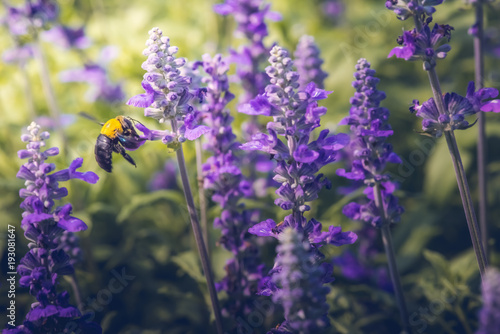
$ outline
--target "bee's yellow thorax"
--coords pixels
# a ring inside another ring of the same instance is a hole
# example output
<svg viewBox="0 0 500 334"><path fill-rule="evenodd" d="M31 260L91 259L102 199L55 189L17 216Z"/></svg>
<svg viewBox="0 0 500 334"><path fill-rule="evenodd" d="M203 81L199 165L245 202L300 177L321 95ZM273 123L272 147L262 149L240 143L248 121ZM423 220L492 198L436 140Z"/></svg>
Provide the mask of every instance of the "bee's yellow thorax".
<svg viewBox="0 0 500 334"><path fill-rule="evenodd" d="M123 128L121 123L117 118L113 118L113 119L108 120L103 126L100 133L112 139L116 138L117 134L123 132Z"/></svg>

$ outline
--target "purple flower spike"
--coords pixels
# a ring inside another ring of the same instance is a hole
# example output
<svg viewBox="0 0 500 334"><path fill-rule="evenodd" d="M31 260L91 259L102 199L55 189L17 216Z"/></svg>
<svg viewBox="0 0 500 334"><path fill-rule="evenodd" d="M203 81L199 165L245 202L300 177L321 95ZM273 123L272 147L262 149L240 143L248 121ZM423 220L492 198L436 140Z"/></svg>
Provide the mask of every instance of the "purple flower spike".
<svg viewBox="0 0 500 334"><path fill-rule="evenodd" d="M337 174L357 182L362 181L367 185L366 191L368 202L363 204L349 203L343 208L343 213L351 219L363 221L376 227L380 227L384 223L380 217L381 215L375 204L373 194L373 187L376 183L381 186L382 199L388 214L388 223L399 222L399 215L403 212L403 208L398 205L397 200L392 194L395 186L384 172L387 163L401 163L401 159L393 151L392 146L386 142L388 136L392 135L392 129L388 122L389 112L386 108L380 107L380 103L385 97L385 93L377 90L376 86L380 80L375 77L375 71L370 68L370 63L361 58L356 65L355 80L352 85L357 90L351 101L352 106L347 117L341 122L351 126L351 142L345 149L346 153L350 158L349 169L338 169ZM437 110L431 116L438 117Z"/></svg>
<svg viewBox="0 0 500 334"><path fill-rule="evenodd" d="M476 92L474 82L470 82L467 89L466 97L461 96L456 93L445 93L444 100L446 115L440 115L435 102L432 98L420 105L418 100L413 101L413 105L409 110L422 119L422 128L425 133L435 137L441 137L444 131L464 130L472 126L465 118L480 112L500 112L500 105L497 99L489 100L498 96L498 90L493 88L483 88Z"/></svg>
<svg viewBox="0 0 500 334"><path fill-rule="evenodd" d="M442 44L443 41L449 41L451 37L451 31L455 29L448 25L443 25L435 24L432 31L429 26L430 20L425 23L420 31L414 29L410 31L405 31L402 36L399 37L397 41L401 46L393 48L389 53L388 58L395 56L407 60L407 61L420 60L424 61L424 69L429 70L436 66L436 59L442 59L446 57L451 48L448 43Z"/></svg>
<svg viewBox="0 0 500 334"><path fill-rule="evenodd" d="M176 58L175 55L178 51L178 47L170 45L170 39L163 35L162 31L155 27L149 31L149 38L146 42L146 47L142 53L148 58L141 66L146 71L142 83L145 93L134 96L127 101L127 105L144 108L144 116L156 119L161 123L170 122L174 128L160 139L172 148L179 147L179 144L188 140L194 140L211 130L207 127L197 124L197 118L190 100L203 98L203 93L199 91L192 91L192 78L187 75L183 75L181 71L186 63L185 58ZM154 134L147 140L157 140L159 132L148 130L148 134Z"/></svg>
<svg viewBox="0 0 500 334"><path fill-rule="evenodd" d="M398 19L402 20L406 20L410 17L416 16L418 17L422 15L430 16L437 10L433 7L442 4L445 0L386 0L386 8L393 11L397 15Z"/></svg>
<svg viewBox="0 0 500 334"><path fill-rule="evenodd" d="M90 46L91 42L85 35L84 27L76 28L72 28L64 26L57 26L47 31L42 34L42 38L46 41L65 49L75 48L76 49L84 49Z"/></svg>
<svg viewBox="0 0 500 334"><path fill-rule="evenodd" d="M325 267L319 264L309 243L303 240L303 236L293 228L286 228L280 237L280 244L277 248L276 266L282 269L272 277L273 283L279 288L272 296L273 302L283 305L286 322L279 327L283 332L296 333L311 333L322 332L331 326L327 314L329 307L326 301L326 296L331 289L323 285L327 271Z"/></svg>
<svg viewBox="0 0 500 334"><path fill-rule="evenodd" d="M6 4L6 16L3 22L7 27L13 36L26 36L34 33L38 30L46 28L49 24L57 19L59 14L59 8L57 2L52 0L35 0L31 1L27 1L24 6L16 7L12 7Z"/></svg>
<svg viewBox="0 0 500 334"><path fill-rule="evenodd" d="M77 178L89 183L95 183L98 179L97 174L90 172L75 172L82 164L82 158L75 159L69 169L53 173L55 165L44 162L47 158L58 154L58 148L50 148L44 151L40 149L45 146L45 141L50 136L48 132L40 132L40 126L33 122L28 128L29 134L23 135L21 139L27 143L27 149L19 152L18 156L29 161L21 167L17 176L25 180L26 189L21 189L20 194L24 200L20 207L24 210L21 227L25 230L25 236L30 242L30 250L21 260L17 270L21 276L19 281L21 286L29 288L31 294L39 301L33 304L27 315L23 325L3 331L3 333L57 333L66 331L69 322L74 330L92 334L99 334L103 332L97 324L87 322L87 317L81 315L80 311L68 303L69 295L66 291L57 292L58 277L74 273L73 265L78 261L78 257L81 252L78 246L78 238L71 233L87 229L86 224L79 219L71 216L72 207L70 203L54 208L54 200L58 200L67 195L67 188L59 188L58 182Z"/></svg>
<svg viewBox="0 0 500 334"><path fill-rule="evenodd" d="M234 320L239 316L246 316L251 312L253 299L252 291L256 291L261 278L263 267L260 263L257 246L253 243L252 236L247 233L248 228L256 222L258 214L255 210L246 210L240 200L253 196L251 185L245 178L240 170L241 162L240 158L237 154L239 145L236 141L232 126L233 118L226 106L235 97L229 90L229 80L227 74L229 67L226 59L219 54L212 57L206 53L200 62L195 63L194 69L201 67L207 75L201 76L201 84L206 84L206 94L200 112L209 131L205 134L206 142L203 148L212 154L207 160L202 169L205 189L211 192L213 201L219 205L222 211L220 216L214 219L214 226L220 229L222 234L219 243L234 255L225 265L226 275L218 285L218 289L226 291L229 297L223 307L223 312Z"/></svg>
<svg viewBox="0 0 500 334"><path fill-rule="evenodd" d="M94 102L98 100L104 101L110 103L114 103L123 101L124 95L121 84L115 84L111 82L104 64L108 60L101 60L101 64L89 63L82 68L67 70L60 73L59 76L61 82L85 82L90 86L85 95L85 99L90 102ZM100 52L102 54L107 51L104 49Z"/></svg>
<svg viewBox="0 0 500 334"><path fill-rule="evenodd" d="M310 82L314 82L318 88L324 89L324 80L329 75L320 68L324 61L320 57L320 51L314 41L314 37L305 35L301 37L294 54L295 58L294 62L300 77L299 82L301 88L304 89Z"/></svg>
<svg viewBox="0 0 500 334"><path fill-rule="evenodd" d="M270 64L266 69L270 82L266 87L264 93L259 95L246 106L247 110L255 110L257 114L263 114L274 118L267 125L267 133L258 133L253 136L252 140L242 145L241 149L250 151L257 150L271 154L271 158L277 162L274 179L279 185L275 204L285 211L292 211L284 217L282 222L277 223L270 219L261 222L248 229L251 234L282 239L285 228L291 228L299 240L304 240L304 244L314 257L320 259L325 257L318 248L327 244L338 246L355 242L357 236L351 232L342 233L340 227L330 227L329 232L322 232L322 224L314 219L307 220L303 214L311 209L308 203L318 198L319 191L323 188L330 189L331 183L319 172L322 167L336 161L338 151L348 143L346 134L330 135L328 130L321 131L317 139L312 141L311 135L314 129L320 127L320 117L326 113L326 108L318 106L318 101L324 99L331 93L318 88L314 82L306 83L303 90L298 90L300 75L292 70L294 64L285 49L275 45L271 51ZM306 332L328 327L327 307L322 303L317 304L313 302L308 309L305 320L301 321L296 316L305 310L293 309L294 296L289 293L289 281L295 273L289 273L285 267L289 264L283 256L279 255L268 277L263 279L259 295L273 295L273 301L281 304L285 310L285 321L278 331ZM321 285L332 282L329 262L313 264L314 270L317 274L317 285L299 292L305 298L325 298L326 288ZM294 246L286 244L282 246L278 253ZM263 109L267 112L257 112ZM303 298L297 295L297 300Z"/></svg>

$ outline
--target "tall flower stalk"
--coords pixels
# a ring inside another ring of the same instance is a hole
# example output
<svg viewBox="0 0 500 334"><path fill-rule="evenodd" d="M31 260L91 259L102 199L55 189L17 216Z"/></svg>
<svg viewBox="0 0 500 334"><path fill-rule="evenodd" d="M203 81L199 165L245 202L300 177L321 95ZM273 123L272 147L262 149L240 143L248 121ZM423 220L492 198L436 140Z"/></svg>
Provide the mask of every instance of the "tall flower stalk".
<svg viewBox="0 0 500 334"><path fill-rule="evenodd" d="M212 57L206 53L200 62L195 62L195 67L201 67L206 74L202 78L202 82L206 87L207 91L205 100L201 107L201 113L205 124L209 126L210 130L205 136L206 142L202 148L211 154L202 167L203 185L204 189L212 193L212 199L222 210L220 216L216 217L213 225L221 230L221 236L219 244L234 255L228 260L225 267L226 275L217 285L218 291L226 291L228 298L223 307L224 316L234 319L247 316L254 308L253 304L264 265L260 262L258 247L253 243L252 236L248 232L248 228L256 223L257 210L246 210L240 200L253 196L252 184L244 177L240 168L241 164L238 143L232 129L233 118L226 106L235 97L229 90L229 82L227 74L229 70L229 65L220 53Z"/></svg>
<svg viewBox="0 0 500 334"><path fill-rule="evenodd" d="M330 135L327 129L320 131L317 140L311 140L312 131L320 126L320 118L327 112L326 108L318 106L318 101L326 98L330 92L317 88L314 83L309 83L304 90L297 90L299 75L292 69L293 63L286 49L276 46L271 50L270 65L265 69L271 81L264 92L244 106L243 111L250 115L272 116L274 120L267 123L267 133L258 133L253 136L251 141L242 145L242 149L249 151L258 150L269 154L276 163L274 180L280 184L276 192L278 196L274 203L288 213L279 224L270 218L261 222L249 229L250 233L260 236L270 236L278 238L285 228L290 227L296 230L301 239L309 243L316 261L312 266L320 267L323 284L331 282L332 265L327 261L320 262L325 258L319 248L327 243L337 246L354 243L357 237L353 232L342 232L340 227L329 226L328 232L322 232L322 224L314 219L306 220L305 213L311 209L308 203L317 199L319 191L325 187L330 189L331 183L319 171L322 167L335 161L338 152L348 141L348 136L344 134ZM328 308L322 308L313 313L311 309L295 308L293 313L286 314L285 322L279 327L281 332L292 332L306 328L310 332L323 330L330 325L326 313ZM277 260L268 277L263 280L260 295L271 295L282 289L273 277L282 271L282 264ZM275 298L286 310L285 299Z"/></svg>
<svg viewBox="0 0 500 334"><path fill-rule="evenodd" d="M61 126L61 113L50 77L48 65L40 43L40 32L48 27L57 20L59 13L59 7L56 1L50 0L37 0L35 1L27 1L20 6L16 7L10 6L6 1L2 1L6 9L6 16L3 21L15 41L19 45L26 44L26 41L31 41L30 46L33 56L38 63L42 83L42 87L49 110L57 131L59 132L65 148L66 139Z"/></svg>
<svg viewBox="0 0 500 334"><path fill-rule="evenodd" d="M487 162L486 152L487 148L487 142L485 128L485 115L482 113L478 113L478 122L477 163L478 174L479 196L479 222L483 246L488 259L488 223L487 208L488 204L487 189L487 183L488 175L486 166ZM473 2L475 10L475 22L470 30L473 36L475 67L475 84L478 90L484 88L484 23L483 0L477 0Z"/></svg>
<svg viewBox="0 0 500 334"><path fill-rule="evenodd" d="M216 322L217 332L222 334L222 320L220 308L210 263L198 218L189 181L182 145L186 140L195 140L211 129L197 124L197 114L189 102L194 98L200 98L190 91L191 77L180 75L180 70L186 63L185 58L176 58L175 54L179 51L176 46L171 46L169 38L165 36L159 28L154 28L149 31L149 38L146 42L146 49L142 52L148 58L141 66L146 72L142 83L145 93L133 97L126 103L138 107L145 108L144 115L155 119L162 123L170 123L171 130L150 130L138 123L137 128L144 133L144 138L151 140L161 140L171 150L175 151L180 172L188 211L202 266L207 281L208 289Z"/></svg>
<svg viewBox="0 0 500 334"><path fill-rule="evenodd" d="M271 5L264 0L225 0L224 3L214 5L214 11L221 15L232 15L237 25L235 32L236 36L243 37L247 42L237 50L230 49L229 62L236 64L236 78L239 82L243 90L239 95L238 111L241 112L245 105L256 96L263 93L265 88L269 81L264 69L270 49L264 42L269 33L266 20L281 21L281 15L270 10ZM265 192L258 188L267 188L267 177L274 166L267 157L257 152L248 152L243 158L242 165L249 166L249 180L254 188L254 192L257 197L263 197ZM259 122L256 115L252 115L242 125L242 136L245 141L251 140L252 135L261 131L263 127ZM258 172L266 174L262 178Z"/></svg>
<svg viewBox="0 0 500 334"><path fill-rule="evenodd" d="M449 41L453 27L446 25L435 24L431 31L432 14L435 10L434 6L441 4L443 0L424 1L418 0L390 0L385 3L387 8L394 11L400 19L413 18L415 25L413 30L405 31L398 41L401 46L395 48L390 52L389 57L394 56L408 60L421 60L429 78L433 97L421 106L414 100L415 106L410 109L418 116L423 118L422 124L424 132L436 137L440 137L444 134L452 160L459 190L473 246L481 275L483 276L488 263L480 233L469 188L460 154L455 137L454 130L467 129L471 126L464 118L482 111L491 111L500 112L500 107L497 103L483 101L498 96L497 90L483 88L476 92L473 83L468 88L466 98L454 93L443 95L436 69L437 59L443 59L452 48L444 42Z"/></svg>
<svg viewBox="0 0 500 334"><path fill-rule="evenodd" d="M353 157L348 170L338 169L337 174L357 182L365 186L366 203L362 204L355 202L350 203L344 207L343 211L345 215L354 220L360 220L380 229L389 268L389 272L394 289L403 327L407 332L410 328L406 304L396 264L396 259L389 225L400 221L400 215L404 211L393 194L395 186L385 172L386 163L402 163L401 159L393 151L392 145L387 142L387 138L393 134L392 128L388 122L389 112L386 108L380 107L380 103L386 96L384 92L376 89L379 79L375 77L375 70L370 68L370 63L365 59L361 59L357 62L353 85L356 90L354 97L350 101L352 106L348 116L340 124L350 125L353 138L346 148Z"/></svg>
<svg viewBox="0 0 500 334"><path fill-rule="evenodd" d="M314 82L318 88L324 89L324 81L328 75L328 73L324 72L321 68L323 61L320 56L320 50L316 44L313 36L304 35L299 40L294 54L295 60L294 62L297 69L297 73L299 74L299 83L301 89L305 89L310 82Z"/></svg>
<svg viewBox="0 0 500 334"><path fill-rule="evenodd" d="M21 226L25 232L25 237L30 241L29 246L30 250L21 260L17 270L21 277L19 282L22 287L28 288L37 301L31 305L31 309L27 315L24 324L12 329L3 330L3 334L26 333L61 333L69 330L87 333L102 333L101 329L97 324L87 321L88 316L81 314L79 310L69 303L69 295L67 291L57 292L57 286L58 278L65 275L72 275L74 270L70 256L66 251L69 245L64 238L64 234L87 230L86 224L78 218L71 216L72 207L69 203L55 208L55 200L59 200L68 195L67 189L59 186L59 182L74 179L79 179L92 184L97 182L98 178L96 174L92 172L83 173L76 171L82 164L83 159L78 158L73 161L68 169L55 171L55 164L45 162L47 158L59 154L59 149L55 147L42 151L46 141L50 136L48 132L40 132L40 126L32 122L27 133L20 138L27 143L27 148L18 152L20 159L29 159L19 170L17 177L25 180L25 188L20 190L20 195L24 200L20 207L24 210Z"/></svg>

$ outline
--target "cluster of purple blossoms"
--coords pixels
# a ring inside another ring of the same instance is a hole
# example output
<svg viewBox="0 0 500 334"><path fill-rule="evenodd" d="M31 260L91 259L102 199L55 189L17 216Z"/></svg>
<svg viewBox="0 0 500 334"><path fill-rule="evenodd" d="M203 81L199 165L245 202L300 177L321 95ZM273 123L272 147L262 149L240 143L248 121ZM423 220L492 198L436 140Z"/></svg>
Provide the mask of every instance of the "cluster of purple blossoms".
<svg viewBox="0 0 500 334"><path fill-rule="evenodd" d="M25 232L25 237L30 241L29 246L30 250L21 260L17 270L21 277L19 281L20 286L29 288L30 294L36 297L37 302L33 303L24 323L16 328L4 330L3 334L26 333L62 333L70 330L81 331L85 333L102 333L101 329L97 324L87 321L88 316L82 316L79 310L69 304L69 295L67 291L57 292L56 286L60 276L73 274L74 270L70 256L65 252L66 248L72 246L62 244L65 238L64 233L81 231L87 228L86 224L79 219L71 216L72 207L70 203L54 208L54 200L59 200L68 194L67 188L59 188L59 182L74 179L79 179L92 184L97 182L98 176L92 172L83 173L76 171L82 164L83 159L79 158L73 161L68 169L55 172L55 165L45 162L48 157L57 155L60 151L55 147L41 151L49 137L49 132L40 132L40 127L33 122L28 128L29 133L21 137L23 141L27 142L27 149L18 152L20 159L30 159L19 170L17 177L26 180L25 184L26 188L20 190L20 196L25 199L20 206L24 210L21 226Z"/></svg>
<svg viewBox="0 0 500 334"><path fill-rule="evenodd" d="M222 209L220 216L214 219L214 227L221 229L221 237L219 243L235 256L228 260L225 267L226 275L217 286L218 291L224 290L229 297L223 308L223 314L235 319L239 316L248 315L253 309L253 302L264 266L259 259L257 247L253 244L247 231L249 227L256 223L258 212L251 210L246 210L239 200L253 196L252 185L244 177L240 169L241 162L237 154L239 147L232 129L233 118L226 106L235 97L229 90L229 83L227 74L229 67L222 55L218 54L212 58L206 53L200 62L194 64L195 68L202 67L207 75L202 77L202 84L206 85L207 92L205 100L201 107L201 114L204 122L211 130L205 134L206 142L203 149L212 153L203 166L204 189L212 191L212 198Z"/></svg>
<svg viewBox="0 0 500 334"><path fill-rule="evenodd" d="M89 84L90 86L85 95L85 99L89 102L94 102L98 100L113 103L122 102L125 96L120 83L116 84L111 81L107 69L108 64L116 57L118 52L116 48L111 46L109 46L102 49L96 62L89 62L82 68L67 70L60 73L59 76L61 82L84 82Z"/></svg>
<svg viewBox="0 0 500 334"><path fill-rule="evenodd" d="M433 18L428 18L420 30L416 28L409 31L404 31L403 35L399 36L397 42L401 46L393 48L387 57L389 58L393 56L411 61L416 60L422 60L424 63L424 69L429 70L435 67L436 63L436 59L444 59L449 51L451 50L451 45L442 42L444 41L448 42L451 37L451 31L455 29L448 25L435 24L431 31L429 25Z"/></svg>
<svg viewBox="0 0 500 334"><path fill-rule="evenodd" d="M44 31L41 36L43 40L65 49L84 49L88 48L91 44L91 40L85 35L84 27L74 28L69 27L61 25L58 25L47 31Z"/></svg>
<svg viewBox="0 0 500 334"><path fill-rule="evenodd" d="M12 36L18 37L30 35L35 33L39 30L45 28L59 17L59 9L57 1L49 0L36 0L34 1L27 1L24 5L17 7L6 5L6 16L2 21L3 24L7 26Z"/></svg>
<svg viewBox="0 0 500 334"><path fill-rule="evenodd" d="M333 260L334 265L338 266L344 278L357 282L363 282L373 286L377 286L381 289L390 292L394 291L390 277L386 266L381 266L376 264L376 259L380 257L381 251L377 243L379 236L378 230L364 223L360 230L355 231L358 236L356 252L347 250Z"/></svg>
<svg viewBox="0 0 500 334"><path fill-rule="evenodd" d="M385 4L386 8L394 12L400 20L405 20L410 17L417 16L419 17L423 15L430 16L436 11L435 6L442 4L445 0L387 0Z"/></svg>
<svg viewBox="0 0 500 334"><path fill-rule="evenodd" d="M281 270L274 275L272 279L274 284L280 288L272 296L273 302L283 306L286 321L280 324L278 328L268 332L277 334L286 333L319 333L330 326L327 314L329 306L326 302L326 296L331 289L323 285L324 281L323 276L327 274L322 266L313 265L317 260L309 242L303 240L303 234L292 228L287 227L280 236L280 244L277 248L276 264Z"/></svg>
<svg viewBox="0 0 500 334"><path fill-rule="evenodd" d="M215 5L213 10L220 15L232 15L237 24L236 32L244 36L247 41L247 45L242 45L238 50L230 49L229 61L236 64L236 75L243 89L239 96L238 112L247 103L256 96L263 93L266 86L269 82L268 77L264 71L270 48L264 45L264 40L268 33L266 19L277 21L281 20L281 14L270 11L270 4L266 4L265 0L227 0L223 3ZM249 180L253 184L255 197L263 197L267 194L266 189L273 183L270 177L270 171L274 168L274 164L264 156L256 152L251 152L243 157L242 165L254 165L255 169L250 170ZM260 132L262 128L256 117L252 116L242 124L243 140L250 140L253 134Z"/></svg>
<svg viewBox="0 0 500 334"><path fill-rule="evenodd" d="M443 100L446 114L440 114L434 99L432 98L420 105L418 100L414 100L412 105L409 110L422 119L422 129L424 133L434 137L441 137L445 131L464 130L474 125L465 120L465 117L473 115L479 112L500 112L500 107L499 100L488 100L496 97L499 93L497 89L493 88L483 88L475 93L475 84L471 81L468 86L465 98L456 93L446 93Z"/></svg>
<svg viewBox="0 0 500 334"><path fill-rule="evenodd" d="M222 4L218 4L214 6L214 11L221 15L232 15L237 23L236 31L244 35L251 45L242 46L238 51L234 50L230 50L231 56L230 60L237 64L237 74L240 79L244 91L240 98L240 103L245 103L249 101L257 95L263 92L268 82L267 76L260 68L265 61L270 50L264 46L263 40L268 34L267 26L265 22L266 18L277 21L281 20L281 16L277 13L270 11L270 4L265 5L263 0L227 0Z"/></svg>
<svg viewBox="0 0 500 334"><path fill-rule="evenodd" d="M173 148L178 148L179 144L188 140L194 140L210 130L209 126L197 125L198 116L190 102L194 98L202 99L204 90L199 90L195 92L190 92L191 77L182 75L180 70L186 63L185 58L176 58L175 55L178 51L178 47L170 45L170 39L162 34L160 28L154 28L149 31L149 38L146 42L146 47L142 53L148 58L141 66L146 72L142 83L145 93L137 95L129 99L127 104L138 107L145 108L144 115L155 119L162 123L170 120L172 127L172 131L149 130L141 124L137 124L137 128L142 131L148 140L156 140L161 139L163 143Z"/></svg>
<svg viewBox="0 0 500 334"><path fill-rule="evenodd" d="M377 90L376 86L380 80L374 76L375 72L370 66L366 59L360 59L356 65L355 80L352 86L357 90L350 102L352 106L347 117L342 120L340 124L350 125L352 138L346 150L353 155L349 170L338 169L336 174L357 182L362 182L367 186L364 192L368 200L364 205L354 202L350 203L344 207L343 212L349 218L366 222L376 227L380 227L386 223L397 223L404 208L400 207L396 198L391 194L395 191L395 186L384 172L387 163L401 163L399 156L393 152L392 145L386 142L387 138L393 134L393 130L388 122L389 112L386 108L380 107L380 103L386 96L384 92ZM386 219L382 219L382 213L375 203L374 185L380 185L384 210Z"/></svg>
<svg viewBox="0 0 500 334"><path fill-rule="evenodd" d="M329 75L320 68L324 61L320 57L320 51L314 41L314 37L305 35L300 38L294 54L295 59L294 63L296 67L299 78L300 89L305 89L310 82L314 82L318 88L324 89L324 80Z"/></svg>
<svg viewBox="0 0 500 334"><path fill-rule="evenodd" d="M59 12L59 8L56 1L46 0L38 0L36 1L28 1L23 5L15 7L5 3L6 12L4 17L0 19L0 24L4 25L16 42L16 46L3 52L2 59L8 63L16 63L23 66L29 59L33 58L34 52L31 42L34 36L37 36L39 30L45 29L58 19Z"/></svg>
<svg viewBox="0 0 500 334"><path fill-rule="evenodd" d="M357 237L353 232L341 232L341 227L330 226L328 232L322 232L322 224L314 219L307 220L304 216L305 212L310 210L308 203L318 198L319 191L324 187L330 188L330 182L321 174L317 174L322 167L335 161L337 153L349 141L346 134L329 135L329 130L322 130L319 134L317 140L311 141L312 131L320 126L320 117L326 113L326 108L318 106L318 101L326 98L329 93L316 87L314 83L309 83L304 91L297 91L299 75L292 70L293 62L285 49L275 45L271 51L269 62L272 64L265 69L271 81L264 92L242 108L246 114L272 116L274 120L267 124L267 133L258 133L253 136L251 141L241 145L242 149L250 151L257 150L270 154L276 164L274 180L280 184L275 193L279 196L274 203L286 211L292 211L278 224L270 218L248 229L250 233L260 236L271 236L277 238L286 227L294 228L310 243L317 259L321 260L324 256L318 248L326 244L332 244L336 246L353 243ZM282 270L276 263L268 277L264 278L260 294L270 295L279 290L271 277ZM324 270L323 283L331 282L332 264L323 261L320 265ZM285 143L278 137L284 137Z"/></svg>
<svg viewBox="0 0 500 334"><path fill-rule="evenodd" d="M482 282L482 292L483 306L479 313L479 328L476 332L476 334L488 334L497 333L500 326L500 273L497 268L489 267Z"/></svg>

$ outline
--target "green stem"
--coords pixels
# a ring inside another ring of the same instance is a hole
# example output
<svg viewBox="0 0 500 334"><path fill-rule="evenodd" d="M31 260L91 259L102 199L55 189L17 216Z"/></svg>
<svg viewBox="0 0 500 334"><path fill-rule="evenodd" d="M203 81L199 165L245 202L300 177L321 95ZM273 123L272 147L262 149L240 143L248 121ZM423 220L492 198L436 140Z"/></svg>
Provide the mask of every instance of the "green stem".
<svg viewBox="0 0 500 334"><path fill-rule="evenodd" d="M445 131L445 136L455 172L458 186L471 238L473 246L476 256L481 276L483 275L488 263L482 244L476 217L465 172L455 137L453 131ZM438 77L434 66L427 72L434 97L439 113L443 115L449 113L445 108Z"/></svg>
<svg viewBox="0 0 500 334"><path fill-rule="evenodd" d="M35 120L36 116L36 112L35 107L33 95L31 87L28 73L25 64L20 64L19 67L21 73L23 78L23 85L26 103L29 114L31 121Z"/></svg>
<svg viewBox="0 0 500 334"><path fill-rule="evenodd" d="M487 259L488 257L488 235L487 212L487 205L488 201L487 196L487 180L488 178L486 164L487 166L486 147L487 141L485 131L485 114L479 111L478 116L478 136L477 149L479 196L479 222L482 240ZM474 37L475 71L475 82L476 90L481 90L484 86L484 21L483 2L482 0L478 0L475 5L475 10L477 33Z"/></svg>
<svg viewBox="0 0 500 334"><path fill-rule="evenodd" d="M404 295L400 278L398 271L392 237L389 225L387 221L387 214L384 205L380 185L377 183L374 188L374 196L375 204L380 212L383 223L381 230L381 234L384 247L388 263L389 272L395 293L396 299L400 313L402 325L405 332L410 333L410 329L409 318Z"/></svg>
<svg viewBox="0 0 500 334"><path fill-rule="evenodd" d="M75 299L77 306L80 310L81 311L80 307L82 304L81 295L77 279L75 274L73 273L72 275L68 276L68 279L73 291Z"/></svg>
<svg viewBox="0 0 500 334"><path fill-rule="evenodd" d="M201 226L203 233L204 240L206 240L206 249L209 256L210 254L210 247L208 231L207 214L207 203L205 195L203 174L202 167L202 143L201 138L195 141L196 155L197 170L198 188L199 196L200 216Z"/></svg>
<svg viewBox="0 0 500 334"><path fill-rule="evenodd" d="M190 185L185 161L182 146L176 151L176 153L186 201L192 227L199 254L200 255L202 267L205 274L212 306L215 317L217 331L219 334L223 334L222 319L220 308L212 272L209 258L206 249L202 234ZM172 129L175 133L177 129L177 124L175 120L172 120Z"/></svg>
<svg viewBox="0 0 500 334"><path fill-rule="evenodd" d="M476 256L481 276L483 277L486 266L487 267L488 263L482 244L476 217L464 168L453 131L444 131L448 147L453 163L460 194L473 246ZM434 65L427 72L434 98L439 114L444 115L448 114L448 112L444 105L443 96L440 86L439 79ZM418 30L423 25L418 18L414 16L415 24Z"/></svg>
<svg viewBox="0 0 500 334"><path fill-rule="evenodd" d="M452 131L445 131L445 136L452 160L461 197L470 235L481 275L483 278L485 270L488 265L488 263L481 240L480 233L469 188L466 177L465 172L454 134Z"/></svg>
<svg viewBox="0 0 500 334"><path fill-rule="evenodd" d="M39 63L40 69L40 74L42 82L42 88L44 92L47 102L51 116L55 124L56 130L60 135L62 142L63 150L67 152L67 141L64 134L63 129L61 125L61 114L60 109L57 102L52 84L50 80L48 65L45 56L43 52L39 41L35 40L33 48L35 57Z"/></svg>

